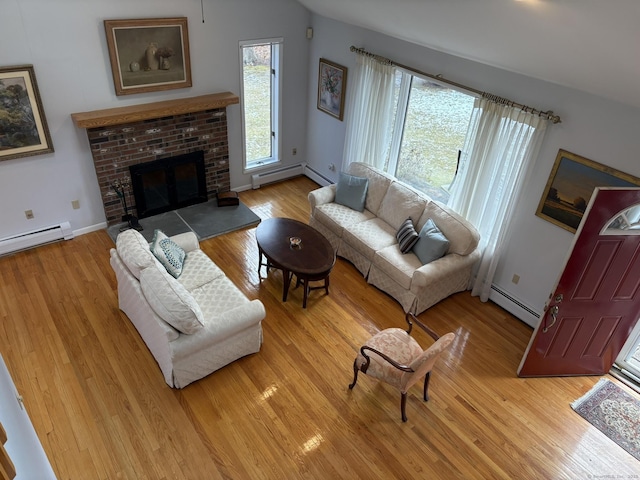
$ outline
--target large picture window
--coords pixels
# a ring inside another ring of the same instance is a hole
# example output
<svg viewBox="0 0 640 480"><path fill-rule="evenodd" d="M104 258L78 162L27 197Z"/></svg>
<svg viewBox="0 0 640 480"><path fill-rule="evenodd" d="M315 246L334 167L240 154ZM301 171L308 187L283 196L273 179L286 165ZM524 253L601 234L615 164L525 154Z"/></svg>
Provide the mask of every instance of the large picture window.
<svg viewBox="0 0 640 480"><path fill-rule="evenodd" d="M280 131L281 71L282 60L283 38L240 42L241 78L241 101L243 120L244 162L245 170L253 169L278 162L280 150Z"/></svg>
<svg viewBox="0 0 640 480"><path fill-rule="evenodd" d="M449 188L456 173L459 155L464 143L475 98L452 88L408 73L398 68L395 79L395 109L391 126L391 141L386 162L385 170L417 189L426 193L432 198L446 203L449 196Z"/></svg>

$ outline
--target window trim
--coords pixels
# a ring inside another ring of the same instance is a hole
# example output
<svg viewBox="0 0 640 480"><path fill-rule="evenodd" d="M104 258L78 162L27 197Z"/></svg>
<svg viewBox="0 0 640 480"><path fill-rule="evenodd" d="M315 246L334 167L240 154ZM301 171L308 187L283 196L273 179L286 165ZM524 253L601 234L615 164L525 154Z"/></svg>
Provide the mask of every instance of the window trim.
<svg viewBox="0 0 640 480"><path fill-rule="evenodd" d="M283 37L269 38L239 41L240 78L240 104L241 108L243 173L254 173L263 168L281 163L280 157L282 150L281 146L282 116L282 78L284 41ZM247 143L245 115L244 78L244 62L243 49L248 46L256 46L259 45L271 45L271 104L270 108L271 118L271 156L257 160L247 161Z"/></svg>

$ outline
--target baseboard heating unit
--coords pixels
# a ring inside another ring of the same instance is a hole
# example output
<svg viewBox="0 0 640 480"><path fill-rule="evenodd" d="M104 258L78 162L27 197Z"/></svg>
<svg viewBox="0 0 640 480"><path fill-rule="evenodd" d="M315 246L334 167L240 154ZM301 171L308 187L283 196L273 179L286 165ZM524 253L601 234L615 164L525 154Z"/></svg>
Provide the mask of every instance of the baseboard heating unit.
<svg viewBox="0 0 640 480"><path fill-rule="evenodd" d="M40 229L0 239L0 255L4 255L47 243L63 239L68 240L72 239L74 235L69 222L62 222L61 224L40 228Z"/></svg>
<svg viewBox="0 0 640 480"><path fill-rule="evenodd" d="M488 298L530 326L534 328L537 326L540 320L540 314L517 299L501 288L495 285L491 285L491 291Z"/></svg>
<svg viewBox="0 0 640 480"><path fill-rule="evenodd" d="M305 169L305 175L312 180L318 184L322 186L326 186L332 184L332 181L309 166L307 165Z"/></svg>
<svg viewBox="0 0 640 480"><path fill-rule="evenodd" d="M286 166L257 174L252 175L252 189L258 189L262 185L275 182L302 175L304 174L306 162L294 165Z"/></svg>

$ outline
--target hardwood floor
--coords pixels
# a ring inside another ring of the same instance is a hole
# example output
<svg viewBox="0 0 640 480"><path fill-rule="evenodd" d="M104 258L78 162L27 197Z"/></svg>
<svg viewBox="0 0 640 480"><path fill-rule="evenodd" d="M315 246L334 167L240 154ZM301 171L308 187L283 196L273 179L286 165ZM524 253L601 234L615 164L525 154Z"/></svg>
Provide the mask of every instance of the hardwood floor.
<svg viewBox="0 0 640 480"><path fill-rule="evenodd" d="M200 246L250 298L260 298L267 310L262 351L242 359L179 391L168 387L148 350L124 314L118 310L115 277L109 263L109 250L114 245L104 230L0 259L0 349L54 469L59 479L249 479L344 478L543 479L638 478L640 463L570 409L570 403L592 388L598 377L519 379L514 375L532 330L493 303L482 303L465 292L453 296L420 314L420 318L440 334L453 331L458 335L453 347L435 367L430 386L430 401L423 403L420 383L409 391L406 423L400 422L400 393L362 374L354 391L348 390L356 351L369 336L383 328L405 325L401 307L392 299L367 283L352 265L339 258L331 277L331 292L312 291L306 311L301 308L302 288L290 290L288 302L281 303L282 277L277 270L261 281L257 273L258 255L253 228L207 240ZM239 194L240 198L262 218L280 215L308 221L307 193L318 185L303 177ZM425 333L414 328L414 337L424 346L431 341Z"/></svg>

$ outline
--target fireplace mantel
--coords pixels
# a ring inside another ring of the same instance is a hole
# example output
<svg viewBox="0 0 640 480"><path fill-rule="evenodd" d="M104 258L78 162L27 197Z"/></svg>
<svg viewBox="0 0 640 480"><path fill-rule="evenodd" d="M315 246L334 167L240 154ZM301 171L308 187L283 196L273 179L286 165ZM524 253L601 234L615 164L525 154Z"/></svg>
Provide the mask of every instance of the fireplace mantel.
<svg viewBox="0 0 640 480"><path fill-rule="evenodd" d="M229 92L223 92L214 94L143 104L71 114L73 120L77 127L86 129L99 127L103 127L154 119L181 114L193 113L226 107L230 105L239 103L239 97Z"/></svg>

